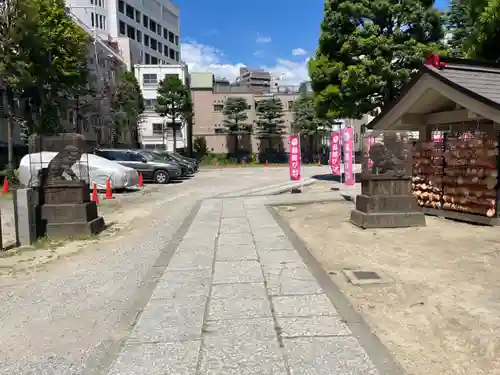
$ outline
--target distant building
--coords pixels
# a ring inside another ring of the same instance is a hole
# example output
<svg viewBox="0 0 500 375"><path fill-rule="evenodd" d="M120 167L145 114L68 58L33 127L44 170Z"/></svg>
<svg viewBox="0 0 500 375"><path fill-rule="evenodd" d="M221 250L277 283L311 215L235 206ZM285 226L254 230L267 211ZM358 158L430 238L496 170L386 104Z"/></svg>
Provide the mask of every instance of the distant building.
<svg viewBox="0 0 500 375"><path fill-rule="evenodd" d="M301 95L312 94L313 92L310 80L305 82L302 82L299 87L299 92Z"/></svg>
<svg viewBox="0 0 500 375"><path fill-rule="evenodd" d="M180 118L174 119L161 117L155 112L158 85L160 81L169 75L177 75L183 84L189 86L189 77L187 65L182 64L180 65L135 65L134 72L143 93L145 108L142 121L139 125L139 141L144 148L173 150L173 127L167 125L174 123L178 124L179 128L176 133L176 145L177 149L186 147L186 127Z"/></svg>
<svg viewBox="0 0 500 375"><path fill-rule="evenodd" d="M238 86L246 88L250 90L261 91L270 91L271 87L272 79L271 73L260 69L250 69L243 66L240 70L240 74L236 81Z"/></svg>
<svg viewBox="0 0 500 375"><path fill-rule="evenodd" d="M255 87L238 85L234 86L223 83L215 78L213 74L208 72L199 72L190 74L190 80L194 111L193 137L205 137L209 151L216 153L225 153L233 151L228 143L228 135L223 124L224 118L223 111L226 100L231 97L244 97L249 105L247 124L253 125L257 117L255 109L259 101L273 97L280 100L283 104L284 112L283 120L285 121L286 130L282 137L282 151L288 152L289 142L288 138L293 120L293 103L298 97L298 87L291 87L281 88L275 93L271 94L265 84L259 92ZM252 133L248 139L239 143L240 151L244 150L258 154L262 142Z"/></svg>

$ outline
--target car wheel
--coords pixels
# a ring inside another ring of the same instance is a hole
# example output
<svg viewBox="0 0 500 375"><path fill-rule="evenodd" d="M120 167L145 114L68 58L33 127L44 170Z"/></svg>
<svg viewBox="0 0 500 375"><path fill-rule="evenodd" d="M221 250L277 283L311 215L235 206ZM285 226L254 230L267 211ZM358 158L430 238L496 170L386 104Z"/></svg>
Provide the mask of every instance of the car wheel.
<svg viewBox="0 0 500 375"><path fill-rule="evenodd" d="M166 184L169 182L170 178L168 172L164 170L157 170L154 174L153 178L155 183L162 184Z"/></svg>

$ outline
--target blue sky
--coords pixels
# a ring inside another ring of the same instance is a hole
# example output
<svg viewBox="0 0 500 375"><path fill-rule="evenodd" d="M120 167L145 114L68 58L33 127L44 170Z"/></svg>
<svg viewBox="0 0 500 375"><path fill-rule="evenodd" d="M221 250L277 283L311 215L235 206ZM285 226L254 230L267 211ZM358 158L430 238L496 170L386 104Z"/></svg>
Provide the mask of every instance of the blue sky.
<svg viewBox="0 0 500 375"><path fill-rule="evenodd" d="M192 70L212 70L218 75L233 79L242 65L268 68L278 76L282 76L285 83L295 84L307 78L306 60L314 53L317 43L320 23L323 15L324 0L256 0L249 1L237 0L173 0L180 8L181 16L182 58L186 61ZM437 7L445 8L449 0L437 0Z"/></svg>

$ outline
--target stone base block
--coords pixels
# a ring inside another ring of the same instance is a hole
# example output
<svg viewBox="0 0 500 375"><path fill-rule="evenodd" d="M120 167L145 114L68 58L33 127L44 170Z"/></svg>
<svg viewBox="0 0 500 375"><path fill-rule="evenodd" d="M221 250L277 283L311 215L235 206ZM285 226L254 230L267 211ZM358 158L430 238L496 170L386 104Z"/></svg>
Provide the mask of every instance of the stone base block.
<svg viewBox="0 0 500 375"><path fill-rule="evenodd" d="M85 202L87 203L75 204L46 204L42 206L42 218L48 222L53 224L60 223L87 222L91 221L98 217L98 210L95 202Z"/></svg>
<svg viewBox="0 0 500 375"><path fill-rule="evenodd" d="M57 184L48 185L43 187L44 195L44 204L68 204L85 203L90 201L90 191L87 183L80 181L70 181Z"/></svg>
<svg viewBox="0 0 500 375"><path fill-rule="evenodd" d="M386 228L423 227L421 226L426 226L425 215L421 212L397 213L365 213L354 209L351 213L350 222L355 225L363 229Z"/></svg>
<svg viewBox="0 0 500 375"><path fill-rule="evenodd" d="M88 222L78 222L56 223L47 223L47 237L54 239L61 239L71 237L82 237L89 236L97 234L101 232L105 229L105 223L103 217L98 217L93 220Z"/></svg>

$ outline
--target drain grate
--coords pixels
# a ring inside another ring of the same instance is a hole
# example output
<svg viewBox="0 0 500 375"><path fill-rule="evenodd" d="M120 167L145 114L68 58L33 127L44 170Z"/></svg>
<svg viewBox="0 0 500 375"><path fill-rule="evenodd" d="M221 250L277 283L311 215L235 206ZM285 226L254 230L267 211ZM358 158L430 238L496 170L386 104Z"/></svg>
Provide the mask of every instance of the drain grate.
<svg viewBox="0 0 500 375"><path fill-rule="evenodd" d="M354 276L359 280L379 280L382 278L376 272L372 271L353 271Z"/></svg>
<svg viewBox="0 0 500 375"><path fill-rule="evenodd" d="M352 284L356 285L379 284L391 283L393 281L389 277L382 272L377 272L370 270L361 270L343 269L344 274Z"/></svg>

